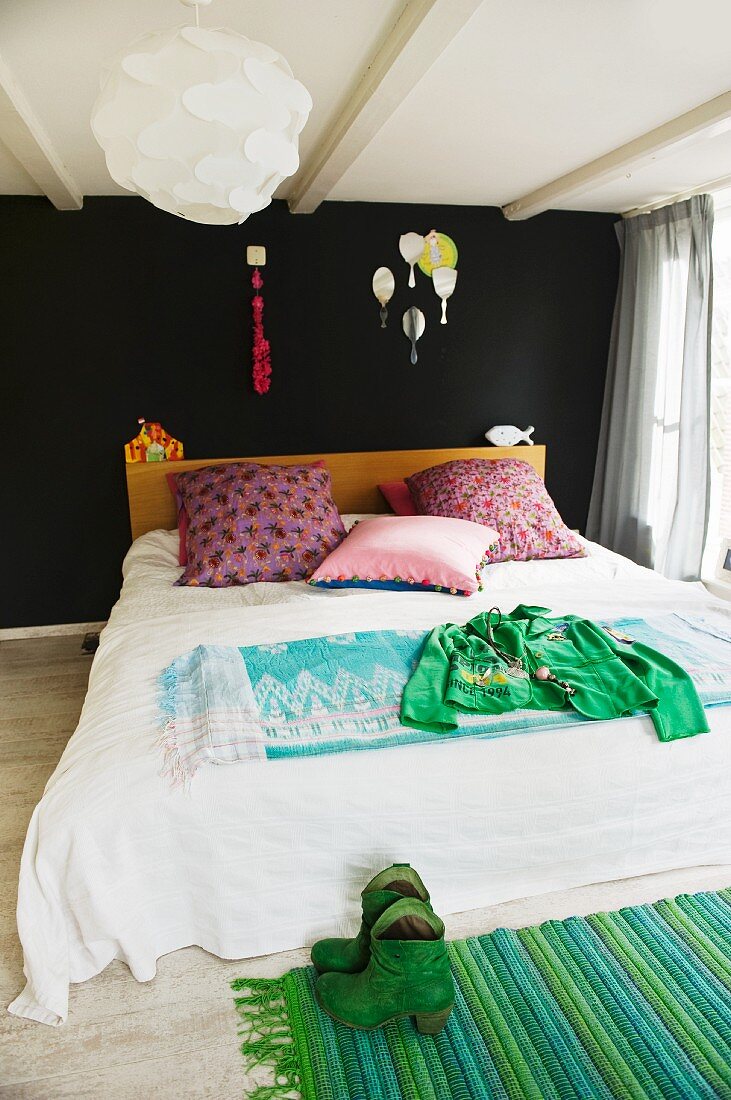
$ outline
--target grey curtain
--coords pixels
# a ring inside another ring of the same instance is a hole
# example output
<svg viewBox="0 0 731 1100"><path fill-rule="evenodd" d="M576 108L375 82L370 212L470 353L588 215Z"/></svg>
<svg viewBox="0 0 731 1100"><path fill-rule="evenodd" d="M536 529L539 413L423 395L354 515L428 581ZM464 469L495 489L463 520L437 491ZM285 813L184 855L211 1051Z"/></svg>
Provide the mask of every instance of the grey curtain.
<svg viewBox="0 0 731 1100"><path fill-rule="evenodd" d="M707 522L710 479L710 402L713 204L710 195L701 195L616 224L620 248L620 274L610 346L600 437L586 536L674 579L699 578Z"/></svg>

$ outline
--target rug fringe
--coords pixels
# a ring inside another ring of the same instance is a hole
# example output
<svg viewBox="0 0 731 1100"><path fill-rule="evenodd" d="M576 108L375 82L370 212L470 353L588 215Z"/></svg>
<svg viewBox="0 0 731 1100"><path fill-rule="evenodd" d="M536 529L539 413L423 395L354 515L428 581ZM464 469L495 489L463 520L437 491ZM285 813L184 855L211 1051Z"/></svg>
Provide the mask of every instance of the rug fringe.
<svg viewBox="0 0 731 1100"><path fill-rule="evenodd" d="M183 763L177 738L175 720L176 706L177 673L174 663L163 670L158 679L159 691L158 701L160 712L160 734L156 745L163 753L163 765L160 774L170 779L173 788L181 787L189 794L193 775Z"/></svg>
<svg viewBox="0 0 731 1100"><path fill-rule="evenodd" d="M241 1021L239 1035L243 1040L241 1047L247 1073L260 1066L270 1067L273 1072L273 1084L255 1086L245 1094L251 1100L291 1100L293 1095L300 1095L300 1083L298 1059L288 1011L283 981L279 979L239 978L231 981L231 990L240 994L233 999Z"/></svg>

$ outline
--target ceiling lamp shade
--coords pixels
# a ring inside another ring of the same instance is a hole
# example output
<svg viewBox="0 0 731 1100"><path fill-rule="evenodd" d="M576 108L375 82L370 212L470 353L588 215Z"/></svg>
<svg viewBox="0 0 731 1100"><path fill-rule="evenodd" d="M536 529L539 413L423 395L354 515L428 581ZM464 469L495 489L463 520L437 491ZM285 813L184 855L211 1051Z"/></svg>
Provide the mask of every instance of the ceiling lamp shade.
<svg viewBox="0 0 731 1100"><path fill-rule="evenodd" d="M268 205L277 186L299 167L298 138L312 107L311 97L282 56L273 49L230 30L185 26L146 34L133 42L107 65L101 76L101 90L92 112L91 127L104 152L111 178L128 190L135 191L161 209L193 221L210 224L236 224Z"/></svg>

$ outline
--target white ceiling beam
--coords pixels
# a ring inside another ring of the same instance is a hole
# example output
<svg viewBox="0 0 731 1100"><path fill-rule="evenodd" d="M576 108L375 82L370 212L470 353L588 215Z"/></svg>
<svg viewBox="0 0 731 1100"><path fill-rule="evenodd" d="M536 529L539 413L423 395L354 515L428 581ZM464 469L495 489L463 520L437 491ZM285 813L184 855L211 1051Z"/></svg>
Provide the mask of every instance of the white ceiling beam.
<svg viewBox="0 0 731 1100"><path fill-rule="evenodd" d="M727 91L668 122L502 207L505 218L512 221L527 219L554 207L557 202L564 202L604 184L609 183L642 168L690 143L710 138L731 129L731 91Z"/></svg>
<svg viewBox="0 0 731 1100"><path fill-rule="evenodd" d="M292 213L312 213L327 196L331 190L396 110L405 97L430 68L479 7L483 0L409 0L395 25L371 62L357 87L327 135L314 150L295 179L289 199L289 207Z"/></svg>
<svg viewBox="0 0 731 1100"><path fill-rule="evenodd" d="M57 209L62 210L81 209L84 197L58 154L45 130L4 61L0 57L0 139Z"/></svg>

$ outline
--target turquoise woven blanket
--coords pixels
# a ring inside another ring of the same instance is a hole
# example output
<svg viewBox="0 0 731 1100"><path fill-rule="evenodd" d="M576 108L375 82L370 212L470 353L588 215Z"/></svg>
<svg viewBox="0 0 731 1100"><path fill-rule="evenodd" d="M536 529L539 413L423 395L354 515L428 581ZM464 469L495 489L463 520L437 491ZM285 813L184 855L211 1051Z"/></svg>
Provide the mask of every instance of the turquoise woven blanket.
<svg viewBox="0 0 731 1100"><path fill-rule="evenodd" d="M241 1021L242 1049L247 1070L266 1064L275 1083L249 1092L255 1100L274 1100L299 1094L305 1100L571 1100L612 1097L624 1100L689 1100L731 1097L731 891L725 890L669 900L515 931L504 929L448 945L457 994L455 1005L444 1031L435 1038L418 1035L411 1018L394 1022L374 1032L353 1031L331 1020L317 1006L313 993L316 976L313 968L295 969L276 981L241 979L232 982Z"/></svg>
<svg viewBox="0 0 731 1100"><path fill-rule="evenodd" d="M401 694L418 661L427 633L391 630L337 635L242 648L202 646L176 659L160 676L162 742L168 771L176 781L187 782L202 764L278 758L397 746L453 737L476 736L489 738L580 724L588 720L572 709L551 712L515 711L500 715L460 715L458 729L444 734L403 727L399 720ZM706 707L731 702L731 638L700 619L665 613L648 619L620 618L603 623L667 654L690 673Z"/></svg>

